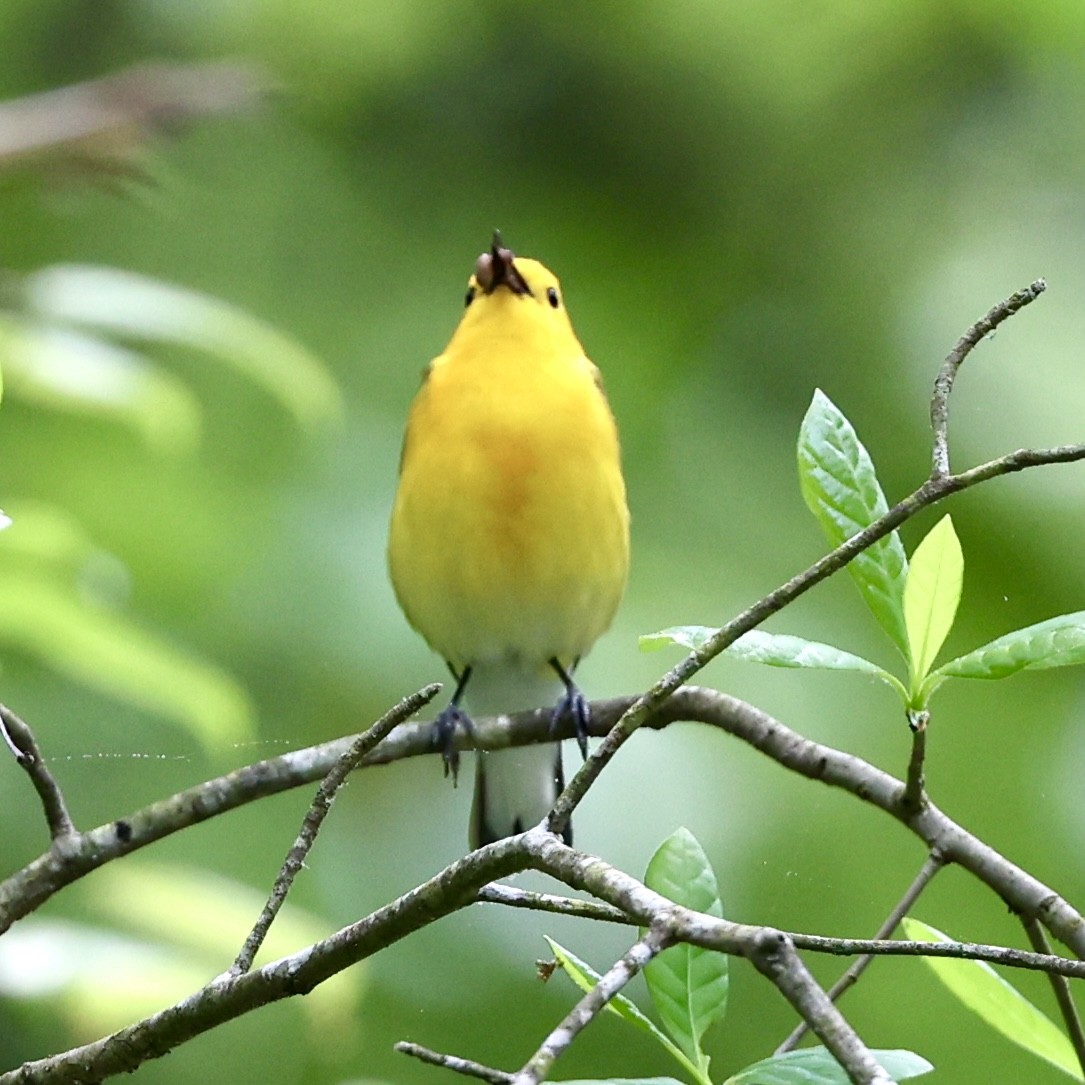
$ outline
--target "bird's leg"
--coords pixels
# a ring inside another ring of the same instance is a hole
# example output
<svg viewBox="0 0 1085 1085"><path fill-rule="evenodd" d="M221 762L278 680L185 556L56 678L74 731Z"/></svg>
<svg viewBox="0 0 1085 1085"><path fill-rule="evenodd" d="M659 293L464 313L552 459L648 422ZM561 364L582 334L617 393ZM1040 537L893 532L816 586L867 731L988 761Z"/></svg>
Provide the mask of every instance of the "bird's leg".
<svg viewBox="0 0 1085 1085"><path fill-rule="evenodd" d="M584 760L588 755L587 740L591 714L589 703L575 683L570 674L556 657L549 660L549 664L563 683L565 691L554 708L551 719L551 729L555 730L566 712L571 716L574 724L575 736Z"/></svg>
<svg viewBox="0 0 1085 1085"><path fill-rule="evenodd" d="M459 706L472 671L471 666L466 666L458 675L450 663L449 668L457 681L456 687L448 705L438 715L432 727L432 746L440 748L446 779L451 771L455 787L458 782L460 755L455 745L456 729L462 727L467 734L474 735L474 726L469 714Z"/></svg>

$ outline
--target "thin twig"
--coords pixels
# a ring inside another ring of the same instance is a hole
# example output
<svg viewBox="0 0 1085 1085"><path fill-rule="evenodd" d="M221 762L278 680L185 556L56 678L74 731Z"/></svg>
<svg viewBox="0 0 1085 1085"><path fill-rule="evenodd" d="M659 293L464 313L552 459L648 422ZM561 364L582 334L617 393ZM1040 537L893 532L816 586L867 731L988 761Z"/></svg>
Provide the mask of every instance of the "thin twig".
<svg viewBox="0 0 1085 1085"><path fill-rule="evenodd" d="M0 732L19 765L27 772L42 804L51 839L55 842L73 837L76 833L62 791L43 758L31 728L18 716L4 705L0 705Z"/></svg>
<svg viewBox="0 0 1085 1085"><path fill-rule="evenodd" d="M769 928L734 922L690 910L672 902L600 858L578 852L548 832L537 828L517 839L538 840L538 847L529 852L530 865L574 888L585 891L628 913L646 927L666 932L667 942L679 941L746 958L771 981L812 1028L854 1082L888 1084L888 1080L870 1052L810 974L785 933Z"/></svg>
<svg viewBox="0 0 1085 1085"><path fill-rule="evenodd" d="M33 912L54 894L107 863L189 827L262 798L321 780L354 739L348 737L259 761L204 782L103 825L62 840L20 870L0 883L0 935L16 921ZM432 753L432 726L428 724L402 724L376 750L388 745L395 753L394 758ZM428 699L440 688L434 684L423 691Z"/></svg>
<svg viewBox="0 0 1085 1085"><path fill-rule="evenodd" d="M333 975L471 903L479 887L496 878L506 877L525 866L525 840L521 837L492 844L475 851L359 921L291 955L236 975L226 972L181 1001L98 1040L0 1074L0 1085L53 1085L58 1082L100 1082L111 1076L133 1071L147 1061L164 1056L179 1045L224 1023L273 1002L305 994Z"/></svg>
<svg viewBox="0 0 1085 1085"><path fill-rule="evenodd" d="M1046 281L1040 279L1000 302L966 331L946 358L935 380L930 412L933 435L932 464L932 478L944 477L950 474L948 442L949 399L959 369L974 347L986 336L992 334L999 325L1019 310L1033 301L1046 289Z"/></svg>
<svg viewBox="0 0 1085 1085"><path fill-rule="evenodd" d="M874 936L874 941L881 941L889 938L900 922L933 878L945 865L944 860L937 851L932 851L910 885ZM830 1001L838 1002L843 993L854 985L875 957L876 953L866 952L852 964L828 991ZM776 1054L781 1054L795 1048L809 1030L805 1020L791 1033L777 1049ZM799 948L803 948L801 936L791 935L793 941Z"/></svg>
<svg viewBox="0 0 1085 1085"><path fill-rule="evenodd" d="M579 1033L603 1011L609 1001L625 987L645 966L669 944L669 938L661 928L653 927L610 968L551 1032L524 1066L512 1078L513 1085L536 1085L547 1077L553 1064L568 1048Z"/></svg>
<svg viewBox="0 0 1085 1085"><path fill-rule="evenodd" d="M440 686L433 684L402 700L351 743L325 776L307 813L294 843L287 854L267 902L231 968L234 975L248 971L271 925L282 906L297 874L301 869L337 793L361 759L397 725L412 716L437 694Z"/></svg>
<svg viewBox="0 0 1085 1085"><path fill-rule="evenodd" d="M932 957L974 960L1085 980L1085 961L1058 956L1049 951L1029 952L1008 947L965 942L933 942L892 939L890 935L933 877L946 863L933 852L873 938L865 939L831 937L793 931L783 931L798 949L836 956L860 956L857 960L827 992L834 1002L853 984L874 958L888 956ZM479 902L501 904L509 907L531 909L632 926L643 925L636 916L604 903L523 891L496 882L481 888L476 897ZM802 1026L779 1047L778 1052L792 1049L807 1029Z"/></svg>
<svg viewBox="0 0 1085 1085"><path fill-rule="evenodd" d="M513 1075L458 1056L440 1053L411 1042L401 1041L393 1045L395 1051L418 1059L429 1064L437 1066L468 1076L477 1078L487 1082L491 1085L509 1085L513 1080Z"/></svg>
<svg viewBox="0 0 1085 1085"><path fill-rule="evenodd" d="M921 510L951 495L990 479L1044 464L1075 462L1085 459L1085 443L1040 450L1018 450L956 475L931 478L878 519L725 624L643 694L631 706L575 774L554 805L549 821L552 832L560 833L595 780L629 737L678 689L742 635L757 626L817 584L848 564L855 556L889 534Z"/></svg>
<svg viewBox="0 0 1085 1085"><path fill-rule="evenodd" d="M1051 954L1036 953L1009 947L967 942L933 942L898 939L851 939L787 932L797 948L807 951L825 953L836 956L852 956L856 955L930 957L982 961L1003 966L1043 972L1076 979L1085 979L1085 961Z"/></svg>
<svg viewBox="0 0 1085 1085"><path fill-rule="evenodd" d="M1070 1040L1080 1067L1085 1075L1085 1033L1066 977L1050 970L1046 970ZM1051 954L1050 946L1043 927L1035 917L1021 916L1022 922L1033 949L1039 954Z"/></svg>
<svg viewBox="0 0 1085 1085"><path fill-rule="evenodd" d="M629 916L614 907L596 901L582 900L551 894L532 892L497 883L492 883L480 888L476 899L481 903L491 903L513 908L542 911L549 913L628 925L636 923Z"/></svg>
<svg viewBox="0 0 1085 1085"><path fill-rule="evenodd" d="M576 773L554 805L548 824L555 833L561 833L590 786L628 738L665 699L741 636L839 569L920 510L989 476L985 471L1001 464L996 473L1009 473L1033 464L1018 461L1036 455L1035 450L1022 450L957 476L948 475L948 452L945 471L937 470L914 492L827 555L725 624L708 640L662 678L635 703ZM937 464L939 441L947 442L948 399L957 369L978 340L1045 290L1042 279L1000 303L966 332L946 361L935 385L931 411L935 420L934 455ZM1085 458L1085 445L1073 446L1073 459ZM1070 448L1050 451L1067 454Z"/></svg>
<svg viewBox="0 0 1085 1085"><path fill-rule="evenodd" d="M51 850L0 884L0 934L18 919L30 913L60 889L107 862L189 826L259 798L321 779L349 740L340 740L256 763L201 784L70 840L62 857ZM675 691L734 640L836 570L919 511L953 493L1000 476L1048 464L1077 462L1085 458L1085 443L1044 449L1018 450L953 476L931 481L889 510L887 514L732 620L639 697L622 701L622 717L606 716L606 731L593 722L591 733L606 736L556 803L550 825L558 831L603 767L632 733L649 719L668 722L676 718L665 702ZM485 750L522 743L526 732L537 742L550 738L549 731L540 730L543 713L522 713L512 717L512 727L478 726L470 742ZM379 764L433 751L429 724L400 727L365 759L363 764ZM461 734L455 742L466 746L469 740Z"/></svg>

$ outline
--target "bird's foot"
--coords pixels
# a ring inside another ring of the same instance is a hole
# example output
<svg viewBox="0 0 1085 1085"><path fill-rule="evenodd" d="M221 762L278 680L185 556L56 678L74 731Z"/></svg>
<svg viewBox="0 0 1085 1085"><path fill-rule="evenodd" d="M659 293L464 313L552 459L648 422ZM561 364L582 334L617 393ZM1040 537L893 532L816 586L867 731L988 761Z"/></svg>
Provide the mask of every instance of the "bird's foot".
<svg viewBox="0 0 1085 1085"><path fill-rule="evenodd" d="M458 785L458 775L460 760L460 753L456 746L456 731L461 728L468 735L474 736L474 725L469 715L456 703L452 702L443 709L434 722L432 729L431 745L440 749L444 768L444 776L452 775L454 786Z"/></svg>
<svg viewBox="0 0 1085 1085"><path fill-rule="evenodd" d="M574 725L574 734L582 756L586 760L588 753L587 739L591 716L590 704L578 687L570 681L565 692L558 701L551 715L551 732L555 731L567 713Z"/></svg>

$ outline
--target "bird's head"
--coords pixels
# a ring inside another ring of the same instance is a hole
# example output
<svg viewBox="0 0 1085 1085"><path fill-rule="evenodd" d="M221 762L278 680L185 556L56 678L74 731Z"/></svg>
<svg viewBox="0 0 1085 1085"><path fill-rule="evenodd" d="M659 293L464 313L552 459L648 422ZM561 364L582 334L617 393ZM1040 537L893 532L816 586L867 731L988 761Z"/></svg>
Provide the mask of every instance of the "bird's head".
<svg viewBox="0 0 1085 1085"><path fill-rule="evenodd" d="M466 300L468 306L486 299L504 300L513 299L532 302L550 311L563 312L563 305L560 284L556 276L536 260L516 257L510 249L504 246L499 232L495 231L490 249L479 256L469 283Z"/></svg>

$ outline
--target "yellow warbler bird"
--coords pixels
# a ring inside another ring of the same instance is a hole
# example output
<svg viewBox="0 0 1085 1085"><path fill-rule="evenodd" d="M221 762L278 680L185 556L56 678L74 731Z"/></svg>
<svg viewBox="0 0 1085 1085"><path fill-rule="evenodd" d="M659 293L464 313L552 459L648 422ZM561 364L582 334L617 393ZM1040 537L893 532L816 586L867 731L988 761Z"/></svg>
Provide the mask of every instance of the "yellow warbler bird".
<svg viewBox="0 0 1085 1085"><path fill-rule="evenodd" d="M408 621L446 661L456 680L455 693L435 723L434 740L443 749L446 773L458 767L453 742L458 725L471 730L471 715L494 715L554 705L553 721L571 713L585 755L589 706L571 678L576 665L610 624L625 587L629 562L628 515L616 427L598 373L574 334L557 278L538 261L515 257L495 232L492 248L479 257L468 287L466 311L445 351L430 364L408 419L387 551L394 590ZM559 743L479 753L470 835L475 847L526 829L543 820L564 784Z"/></svg>

